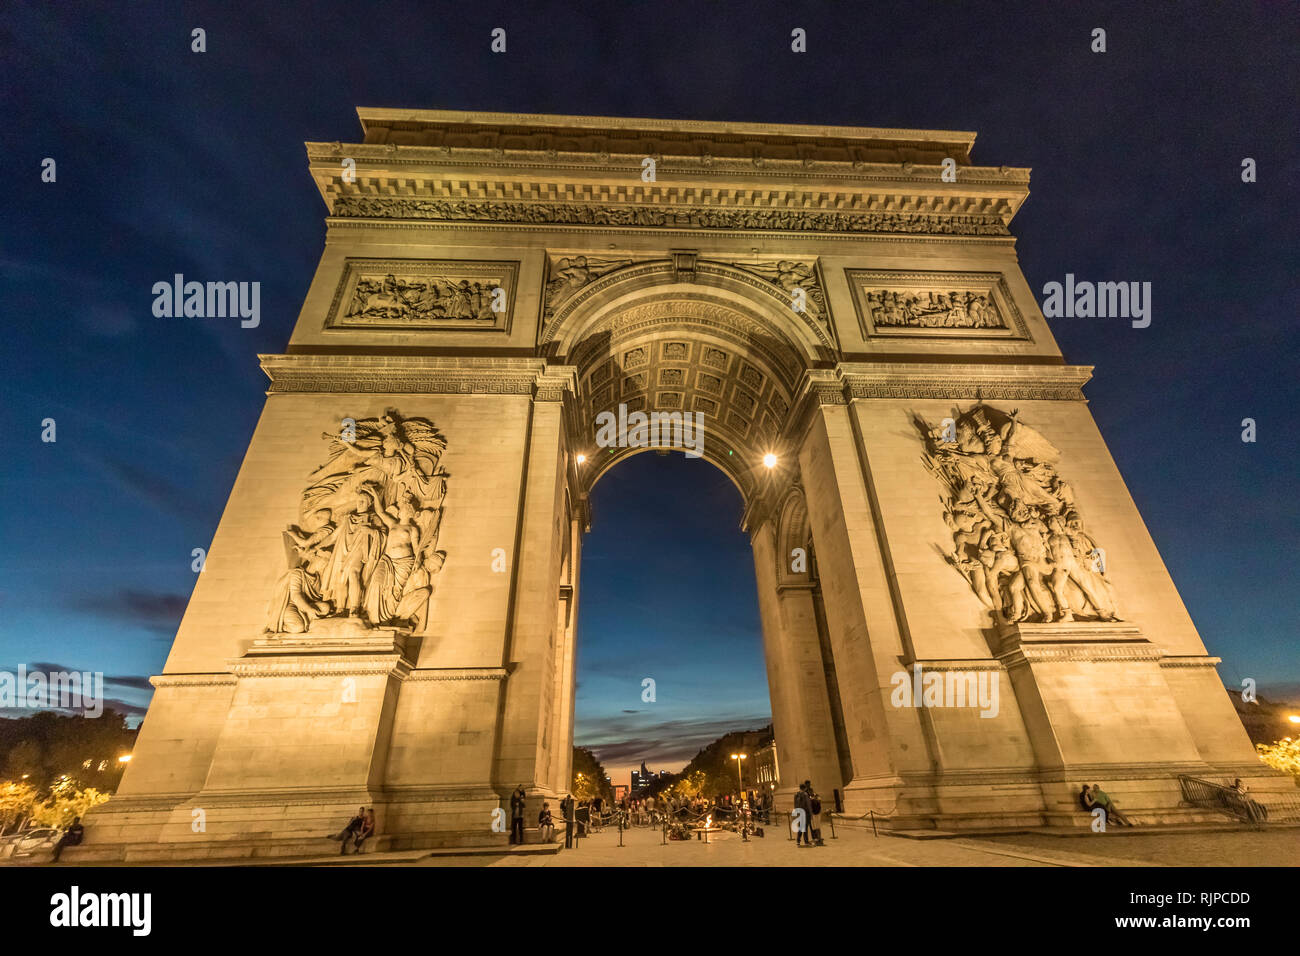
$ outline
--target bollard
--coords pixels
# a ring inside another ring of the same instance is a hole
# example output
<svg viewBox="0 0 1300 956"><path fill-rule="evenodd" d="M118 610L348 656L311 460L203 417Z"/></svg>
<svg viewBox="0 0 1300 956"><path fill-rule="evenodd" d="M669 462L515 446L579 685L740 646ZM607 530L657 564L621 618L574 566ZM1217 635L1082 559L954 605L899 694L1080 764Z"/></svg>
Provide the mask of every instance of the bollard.
<svg viewBox="0 0 1300 956"><path fill-rule="evenodd" d="M832 831L832 839L837 839L834 822L835 813L829 814L830 823L830 827Z"/></svg>

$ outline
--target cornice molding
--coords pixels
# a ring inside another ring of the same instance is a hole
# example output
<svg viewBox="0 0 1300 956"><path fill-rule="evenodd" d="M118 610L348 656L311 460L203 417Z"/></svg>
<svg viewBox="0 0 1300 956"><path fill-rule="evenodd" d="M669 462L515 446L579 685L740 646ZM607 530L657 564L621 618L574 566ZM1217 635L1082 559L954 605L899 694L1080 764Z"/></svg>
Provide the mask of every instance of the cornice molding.
<svg viewBox="0 0 1300 956"><path fill-rule="evenodd" d="M232 674L241 678L368 676L393 676L403 680L410 672L412 664L399 653L369 655L365 654L297 654L281 656L269 655L231 659L228 663Z"/></svg>
<svg viewBox="0 0 1300 956"><path fill-rule="evenodd" d="M576 387L576 373L548 365L544 359L532 358L315 355L259 355L261 367L271 381L268 394L300 392L362 393L481 394L509 394L536 397L549 394L556 388L572 390ZM552 401L557 398L547 397L538 399Z"/></svg>
<svg viewBox="0 0 1300 956"><path fill-rule="evenodd" d="M483 680L500 681L506 679L509 673L508 669L503 667L465 667L461 668L419 668L412 671L408 677L408 681L420 682L431 681L452 681Z"/></svg>
<svg viewBox="0 0 1300 956"><path fill-rule="evenodd" d="M233 674L226 672L212 673L163 674L150 677L149 681L154 688L158 689L178 687L216 686L234 686L238 681Z"/></svg>
<svg viewBox="0 0 1300 956"><path fill-rule="evenodd" d="M929 398L959 400L1040 400L1085 401L1081 388L1091 379L1092 366L895 363L840 363L835 371L845 393L850 399L897 398Z"/></svg>

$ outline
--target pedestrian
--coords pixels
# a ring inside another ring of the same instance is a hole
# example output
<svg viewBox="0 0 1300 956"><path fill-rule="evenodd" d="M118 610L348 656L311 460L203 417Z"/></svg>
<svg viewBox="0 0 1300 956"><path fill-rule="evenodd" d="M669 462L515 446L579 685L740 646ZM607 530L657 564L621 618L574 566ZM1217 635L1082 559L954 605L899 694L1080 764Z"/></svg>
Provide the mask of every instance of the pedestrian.
<svg viewBox="0 0 1300 956"><path fill-rule="evenodd" d="M1247 796L1248 792L1247 786L1243 784L1240 778L1236 778L1233 784L1229 789L1235 793L1239 803L1244 809L1250 822L1259 823L1266 823L1268 816L1267 808L1258 802Z"/></svg>
<svg viewBox="0 0 1300 956"><path fill-rule="evenodd" d="M822 807L819 797L810 785L808 789L811 833L813 844L820 847L825 845L821 835L820 818Z"/></svg>
<svg viewBox="0 0 1300 956"><path fill-rule="evenodd" d="M524 816L526 804L526 794L522 783L514 792L511 797L512 824L510 844L524 844Z"/></svg>
<svg viewBox="0 0 1300 956"><path fill-rule="evenodd" d="M571 794L566 794L560 805L562 814L566 823L565 842L565 848L572 848L573 844L574 830L574 801Z"/></svg>
<svg viewBox="0 0 1300 956"><path fill-rule="evenodd" d="M81 845L84 835L84 828L80 822L80 818L78 815L60 838L53 849L52 862L58 862L64 847Z"/></svg>
<svg viewBox="0 0 1300 956"><path fill-rule="evenodd" d="M794 809L793 820L796 831L796 847L806 846L811 847L811 838L809 834L809 823L811 815L811 806L808 792L809 782L805 781L799 787L794 797Z"/></svg>

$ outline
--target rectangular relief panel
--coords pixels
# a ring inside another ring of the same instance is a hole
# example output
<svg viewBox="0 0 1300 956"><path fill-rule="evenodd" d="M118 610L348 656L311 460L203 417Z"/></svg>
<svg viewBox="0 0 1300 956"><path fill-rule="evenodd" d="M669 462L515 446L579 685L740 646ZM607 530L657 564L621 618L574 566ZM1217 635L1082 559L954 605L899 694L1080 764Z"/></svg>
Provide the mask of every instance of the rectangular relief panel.
<svg viewBox="0 0 1300 956"><path fill-rule="evenodd" d="M477 330L509 332L512 322L519 264L515 261L443 260L348 258L324 325L327 330L357 329L402 331L421 330Z"/></svg>
<svg viewBox="0 0 1300 956"><path fill-rule="evenodd" d="M865 338L894 337L1033 340L1002 274L997 272L916 272L846 269L862 332Z"/></svg>

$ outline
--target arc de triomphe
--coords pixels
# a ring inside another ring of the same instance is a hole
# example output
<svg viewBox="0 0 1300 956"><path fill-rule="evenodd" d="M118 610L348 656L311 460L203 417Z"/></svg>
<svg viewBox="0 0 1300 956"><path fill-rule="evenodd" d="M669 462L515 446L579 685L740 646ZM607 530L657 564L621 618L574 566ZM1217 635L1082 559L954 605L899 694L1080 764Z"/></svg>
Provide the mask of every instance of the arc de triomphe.
<svg viewBox="0 0 1300 956"><path fill-rule="evenodd" d="M1097 428L1081 391L1091 370L1065 363L1019 267L1009 224L1028 193L1028 170L971 165L972 133L363 109L364 143L308 143L311 171L329 210L325 249L285 354L260 357L270 381L267 401L172 648L118 795L91 815L82 859L302 853L363 805L376 807L380 847L504 842L491 813L522 782L534 801L560 796L570 782L578 570L591 486L648 439L638 428L650 413L664 442L702 421L702 455L740 488L753 550L784 802L800 779L843 792L846 813L881 810L895 827L1086 826L1075 799L1081 782L1103 782L1132 815L1194 820L1181 802L1177 774L1243 776L1272 789ZM596 441L602 411L625 423L630 446Z"/></svg>

